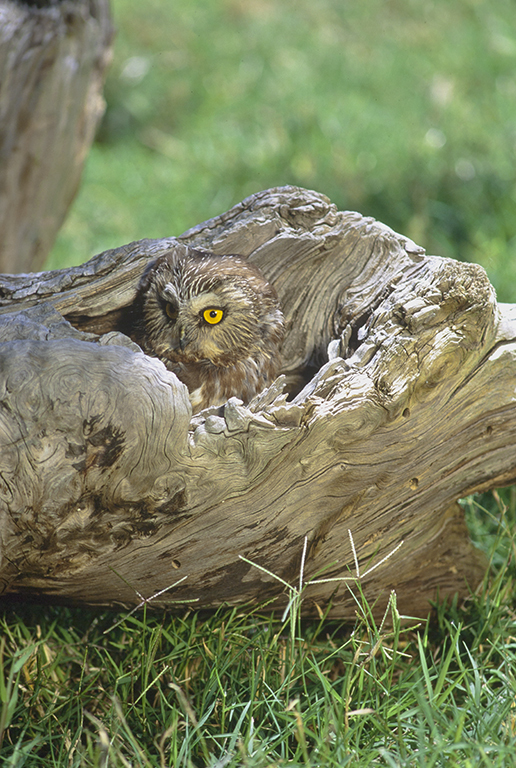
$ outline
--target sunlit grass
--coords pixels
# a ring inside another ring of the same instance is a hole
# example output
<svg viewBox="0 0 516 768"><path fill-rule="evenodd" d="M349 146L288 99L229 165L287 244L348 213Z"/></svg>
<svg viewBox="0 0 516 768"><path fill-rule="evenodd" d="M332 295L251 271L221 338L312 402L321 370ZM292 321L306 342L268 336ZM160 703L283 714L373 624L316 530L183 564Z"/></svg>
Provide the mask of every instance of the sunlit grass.
<svg viewBox="0 0 516 768"><path fill-rule="evenodd" d="M512 766L516 747L516 618L512 591L515 511L498 496L466 500L474 534L485 532L484 545L492 567L479 591L462 605L437 605L428 623L400 618L394 595L385 595L385 621L376 624L358 583L349 584L356 597L356 622L348 626L321 616L320 620L301 620L303 592L299 585L289 587L292 599L288 614L273 618L258 607L222 608L212 615L186 610L181 615L155 614L148 609L131 614L23 606L4 610L0 619L3 640L0 691L2 741L0 756L5 766L63 766L336 766Z"/></svg>

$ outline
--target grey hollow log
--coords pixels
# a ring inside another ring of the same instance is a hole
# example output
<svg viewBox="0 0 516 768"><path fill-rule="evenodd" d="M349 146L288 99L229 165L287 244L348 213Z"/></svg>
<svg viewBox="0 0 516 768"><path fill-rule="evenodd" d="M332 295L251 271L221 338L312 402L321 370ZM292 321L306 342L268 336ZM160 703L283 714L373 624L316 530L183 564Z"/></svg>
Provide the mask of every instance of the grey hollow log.
<svg viewBox="0 0 516 768"><path fill-rule="evenodd" d="M338 209L322 194L287 186L253 195L227 213L174 238L133 243L97 256L80 267L48 273L3 276L0 282L0 580L3 596L34 597L81 604L130 607L168 588L151 604L173 608L188 602L203 608L274 600L268 608L282 608L289 595L281 580L297 586L305 541L303 612L313 616L331 606L332 617L354 618L356 608L352 594L357 560L362 588L380 616L393 589L402 613L424 617L436 596L467 595L482 580L486 565L482 554L471 545L458 498L513 482L516 477L516 306L499 304L482 267L424 254L424 250L377 221ZM131 338L136 288L145 265L164 251L189 247L242 255L258 265L277 290L286 316L283 376L245 407L236 399L192 417L186 387L157 360L144 355ZM283 392L284 383L303 380L289 399Z"/></svg>

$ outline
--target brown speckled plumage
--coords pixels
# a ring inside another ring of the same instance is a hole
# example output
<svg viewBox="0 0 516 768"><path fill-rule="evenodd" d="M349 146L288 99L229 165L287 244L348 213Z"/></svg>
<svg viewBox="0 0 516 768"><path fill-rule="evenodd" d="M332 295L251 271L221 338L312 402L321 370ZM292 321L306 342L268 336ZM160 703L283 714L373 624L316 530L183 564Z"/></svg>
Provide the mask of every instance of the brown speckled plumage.
<svg viewBox="0 0 516 768"><path fill-rule="evenodd" d="M220 256L184 248L184 252L176 250L165 254L153 263L142 278L140 290L143 301L144 330L142 344L146 353L159 357L188 387L194 413L212 405L220 405L233 395L247 403L253 396L272 383L280 369L280 347L284 332L283 317L276 294L257 268L239 256Z"/></svg>

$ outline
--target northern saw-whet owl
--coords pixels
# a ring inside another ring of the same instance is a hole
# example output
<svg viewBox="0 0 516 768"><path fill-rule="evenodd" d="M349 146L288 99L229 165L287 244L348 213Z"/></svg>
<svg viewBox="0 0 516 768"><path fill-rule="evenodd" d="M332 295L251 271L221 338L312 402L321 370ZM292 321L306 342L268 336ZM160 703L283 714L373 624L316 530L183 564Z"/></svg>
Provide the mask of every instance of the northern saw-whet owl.
<svg viewBox="0 0 516 768"><path fill-rule="evenodd" d="M256 267L241 257L230 255L221 256L180 246L172 251L165 253L149 266L143 276L139 288L143 303L142 307L144 328L142 343L145 352L159 358L188 388L194 414L211 405L221 405L234 395L246 403L256 394L271 384L278 374L281 362L280 348L284 333L284 322L276 292Z"/></svg>

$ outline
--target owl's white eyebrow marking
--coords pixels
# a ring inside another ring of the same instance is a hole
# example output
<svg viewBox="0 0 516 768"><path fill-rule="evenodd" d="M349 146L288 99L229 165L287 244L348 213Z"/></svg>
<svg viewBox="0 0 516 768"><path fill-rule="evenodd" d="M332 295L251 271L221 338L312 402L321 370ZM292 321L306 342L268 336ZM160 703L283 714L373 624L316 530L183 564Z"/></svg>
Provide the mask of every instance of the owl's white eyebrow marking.
<svg viewBox="0 0 516 768"><path fill-rule="evenodd" d="M191 298L190 305L192 312L196 313L209 307L222 307L221 302L221 297L213 292L206 292Z"/></svg>
<svg viewBox="0 0 516 768"><path fill-rule="evenodd" d="M162 294L164 298L172 301L179 302L179 297L176 289L174 285L170 282L165 285Z"/></svg>

